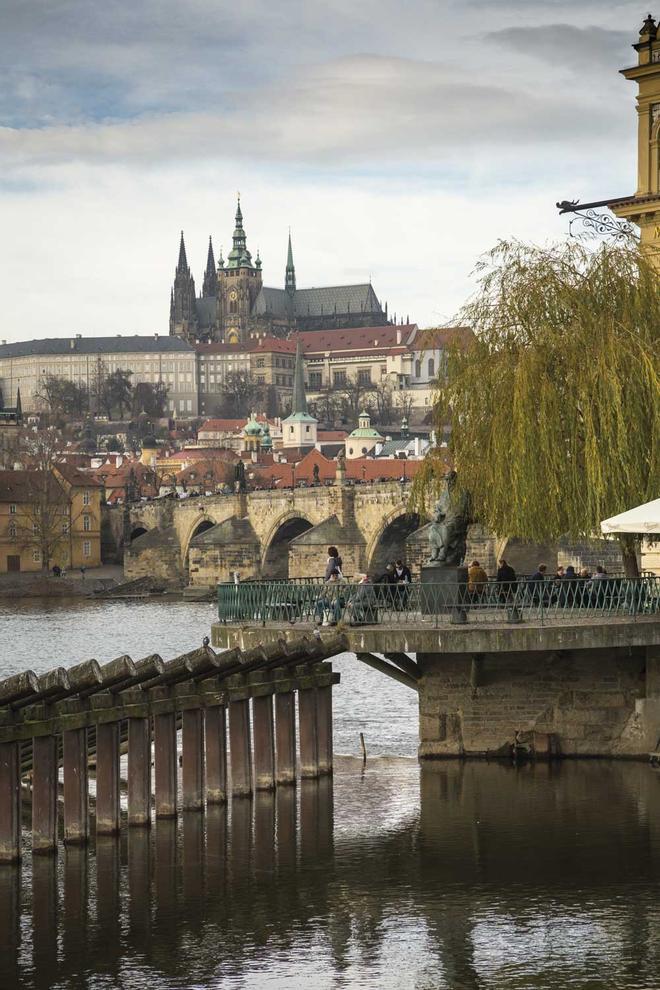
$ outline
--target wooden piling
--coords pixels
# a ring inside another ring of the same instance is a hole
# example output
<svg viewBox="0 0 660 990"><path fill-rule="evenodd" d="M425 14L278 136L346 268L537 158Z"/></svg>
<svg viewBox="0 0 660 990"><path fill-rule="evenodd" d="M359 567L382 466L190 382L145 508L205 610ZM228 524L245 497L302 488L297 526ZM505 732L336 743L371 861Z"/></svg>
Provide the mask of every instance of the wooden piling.
<svg viewBox="0 0 660 990"><path fill-rule="evenodd" d="M32 775L32 854L46 854L56 852L58 839L57 831L58 821L58 740L56 736L49 735L33 738Z"/></svg>
<svg viewBox="0 0 660 990"><path fill-rule="evenodd" d="M99 723L96 730L96 831L98 835L110 835L118 833L120 828L120 777L119 722Z"/></svg>
<svg viewBox="0 0 660 990"><path fill-rule="evenodd" d="M319 761L316 688L305 688L298 692L300 748L300 772L301 778L315 778L319 776Z"/></svg>
<svg viewBox="0 0 660 990"><path fill-rule="evenodd" d="M286 691L275 695L276 741L276 781L278 785L295 784L296 778L296 736L295 697L293 692Z"/></svg>
<svg viewBox="0 0 660 990"><path fill-rule="evenodd" d="M158 818L169 818L176 817L177 809L177 739L175 713L167 713L154 715L155 788L155 813Z"/></svg>
<svg viewBox="0 0 660 990"><path fill-rule="evenodd" d="M148 826L151 822L151 721L149 717L128 719L128 826Z"/></svg>
<svg viewBox="0 0 660 990"><path fill-rule="evenodd" d="M316 692L318 751L318 768L321 775L333 774L333 746L332 723L332 685L317 687Z"/></svg>
<svg viewBox="0 0 660 990"><path fill-rule="evenodd" d="M0 863L11 863L20 859L21 852L20 829L20 785L19 762L19 744L15 742L5 742L0 744Z"/></svg>
<svg viewBox="0 0 660 990"><path fill-rule="evenodd" d="M275 786L275 753L273 715L273 702L272 695L253 697L254 768L254 781L256 790L273 790Z"/></svg>
<svg viewBox="0 0 660 990"><path fill-rule="evenodd" d="M207 708L205 718L206 776L206 796L207 804L220 804L226 801L227 795L227 749L226 726L226 709L221 706Z"/></svg>
<svg viewBox="0 0 660 990"><path fill-rule="evenodd" d="M184 811L193 811L204 810L204 716L203 709L185 709L182 715L182 806Z"/></svg>
<svg viewBox="0 0 660 990"><path fill-rule="evenodd" d="M240 700L229 703L229 726L232 779L232 797L247 796L251 795L253 790L251 741L249 711L249 700Z"/></svg>
<svg viewBox="0 0 660 990"><path fill-rule="evenodd" d="M87 842L89 833L87 728L65 730L62 735L63 743L64 813L64 841L68 844L83 844Z"/></svg>

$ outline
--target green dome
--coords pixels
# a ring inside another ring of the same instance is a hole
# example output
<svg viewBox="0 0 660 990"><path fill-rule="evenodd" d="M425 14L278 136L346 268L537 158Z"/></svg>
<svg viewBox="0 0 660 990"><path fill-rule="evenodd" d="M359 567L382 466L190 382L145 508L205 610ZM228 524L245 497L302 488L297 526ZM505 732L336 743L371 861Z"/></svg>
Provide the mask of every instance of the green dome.
<svg viewBox="0 0 660 990"><path fill-rule="evenodd" d="M383 438L378 432L378 431L372 428L357 428L350 433L348 439L370 438L371 439L383 439Z"/></svg>
<svg viewBox="0 0 660 990"><path fill-rule="evenodd" d="M260 424L252 416L247 423L244 429L244 433L248 436L262 436L263 430Z"/></svg>
<svg viewBox="0 0 660 990"><path fill-rule="evenodd" d="M271 449L273 444L268 424L266 423L264 427L263 433L263 437L261 445L262 449Z"/></svg>

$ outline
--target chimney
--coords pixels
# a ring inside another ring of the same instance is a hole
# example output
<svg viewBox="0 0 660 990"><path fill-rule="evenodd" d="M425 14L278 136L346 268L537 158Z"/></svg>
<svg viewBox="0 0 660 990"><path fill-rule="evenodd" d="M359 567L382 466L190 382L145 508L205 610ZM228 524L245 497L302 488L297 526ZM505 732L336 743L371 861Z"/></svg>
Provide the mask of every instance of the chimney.
<svg viewBox="0 0 660 990"><path fill-rule="evenodd" d="M74 350L76 346L76 342L74 338L70 339L70 349L73 350Z"/></svg>
<svg viewBox="0 0 660 990"><path fill-rule="evenodd" d="M401 329L397 327L396 335L396 339L397 345L400 345L402 341L402 333Z"/></svg>
<svg viewBox="0 0 660 990"><path fill-rule="evenodd" d="M158 341L159 337L159 333L157 332L155 332L154 335L155 340Z"/></svg>

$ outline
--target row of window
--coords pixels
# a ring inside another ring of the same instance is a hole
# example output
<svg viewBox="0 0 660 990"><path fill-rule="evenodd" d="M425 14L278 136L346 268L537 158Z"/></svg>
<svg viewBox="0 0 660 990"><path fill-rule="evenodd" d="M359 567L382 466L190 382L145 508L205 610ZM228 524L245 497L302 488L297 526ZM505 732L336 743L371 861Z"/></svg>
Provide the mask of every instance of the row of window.
<svg viewBox="0 0 660 990"><path fill-rule="evenodd" d="M83 557L88 559L92 556L91 541L83 541ZM42 558L42 554L40 548L35 548L32 552L32 558L33 562L40 562Z"/></svg>

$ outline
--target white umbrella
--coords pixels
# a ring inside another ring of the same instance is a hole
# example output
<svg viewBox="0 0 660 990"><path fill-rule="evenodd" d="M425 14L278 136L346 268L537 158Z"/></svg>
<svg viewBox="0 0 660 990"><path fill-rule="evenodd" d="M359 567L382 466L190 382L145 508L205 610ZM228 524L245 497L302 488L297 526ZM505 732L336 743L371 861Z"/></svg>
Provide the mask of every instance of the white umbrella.
<svg viewBox="0 0 660 990"><path fill-rule="evenodd" d="M614 534L621 533L660 536L660 498L649 502L612 517L601 522L601 531L605 534Z"/></svg>

